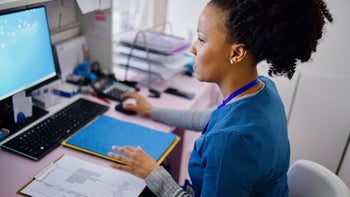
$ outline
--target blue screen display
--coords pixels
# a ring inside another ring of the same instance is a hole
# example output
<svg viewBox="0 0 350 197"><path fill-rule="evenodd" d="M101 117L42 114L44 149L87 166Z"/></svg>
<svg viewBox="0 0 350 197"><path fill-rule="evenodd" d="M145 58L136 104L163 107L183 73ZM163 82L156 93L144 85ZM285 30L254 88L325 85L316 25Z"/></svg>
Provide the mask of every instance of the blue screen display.
<svg viewBox="0 0 350 197"><path fill-rule="evenodd" d="M46 13L45 7L38 7L5 14L0 14L0 101L16 93L39 84L57 75L53 53L51 44L50 35Z"/></svg>

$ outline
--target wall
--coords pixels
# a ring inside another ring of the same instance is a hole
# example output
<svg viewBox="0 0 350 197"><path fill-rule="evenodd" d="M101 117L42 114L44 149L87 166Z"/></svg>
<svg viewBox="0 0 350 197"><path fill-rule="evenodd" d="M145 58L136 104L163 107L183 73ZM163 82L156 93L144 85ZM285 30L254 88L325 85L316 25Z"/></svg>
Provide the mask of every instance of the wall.
<svg viewBox="0 0 350 197"><path fill-rule="evenodd" d="M166 22L166 16L167 10L168 0L130 0L126 1L122 0L113 0L113 20L114 24L113 29L114 34L117 34L121 32L133 29L142 30L147 29ZM154 29L157 30L163 30L161 29Z"/></svg>
<svg viewBox="0 0 350 197"><path fill-rule="evenodd" d="M190 40L192 40L196 35L198 17L199 17L200 13L205 6L207 2L207 0L168 0L168 12L167 17L169 22L172 24L173 28L173 33L176 35L181 36Z"/></svg>
<svg viewBox="0 0 350 197"><path fill-rule="evenodd" d="M350 67L348 61L350 41L348 35L350 35L350 13L347 11L350 6L350 1L346 0L341 0L333 1L326 1L335 20L333 24L326 24L326 31L323 38L320 42L316 53L313 54L312 61L303 64L298 67L296 75L292 80L281 78L274 78L275 81L285 105L288 116L290 120L289 125L290 132L297 128L302 133L311 130L317 134L328 133L324 136L320 135L320 140L316 140L308 139L311 144L317 148L324 146L332 147L338 143L342 144L332 151L336 151L338 156L343 152L343 146L346 140L341 138L345 136L350 129L347 124L349 116L345 114L349 109L345 109L340 113L324 116L325 110L316 113L315 123L312 125L300 118L299 114L313 113L312 109L308 111L304 110L304 105L308 106L307 98L304 93L298 96L298 102L294 102L295 90L300 89L304 92L306 87L310 88L309 95L315 98L321 97L328 93L323 87L313 88L312 84L314 75L323 83L328 84L328 80L348 81L350 72ZM175 34L191 39L196 29L197 21L200 12L204 7L207 2L206 0L169 0L168 19L173 25ZM348 107L345 101L349 95L348 91L339 90L334 93L338 95L331 95L330 101L334 107L330 107L333 111L344 106ZM350 151L349 149L339 172L339 176L350 186ZM291 138L293 146L305 148L301 142L303 135L295 135ZM267 69L264 63L258 65L260 73L266 75ZM326 152L319 151L319 154L327 160L330 155ZM333 132L336 137L332 140L326 141L327 136L331 135ZM333 162L330 167L325 163L326 167L331 168L333 172L337 162ZM342 88L349 89L350 84L343 84ZM318 103L321 110L327 103ZM297 83L299 78L299 72L302 77L301 83ZM307 154L298 156L308 158ZM290 109L293 105L297 110ZM316 122L323 123L317 126ZM338 103L340 97L344 98ZM321 141L327 143L322 145ZM327 127L319 126L323 124ZM340 138L341 142L336 141ZM305 83L311 82L310 85ZM338 84L331 83L336 86ZM294 156L293 159L298 159Z"/></svg>
<svg viewBox="0 0 350 197"><path fill-rule="evenodd" d="M329 74L333 74L339 76L348 76L350 72L350 67L348 61L349 50L348 49L350 42L349 36L350 30L350 22L349 20L350 14L347 9L350 5L350 1L346 0L341 0L333 1L329 0L327 1L330 11L332 12L334 19L334 24L327 24L326 28L326 32L323 40L321 40L317 53L314 54L313 59L311 63L305 65L303 69L313 72Z"/></svg>

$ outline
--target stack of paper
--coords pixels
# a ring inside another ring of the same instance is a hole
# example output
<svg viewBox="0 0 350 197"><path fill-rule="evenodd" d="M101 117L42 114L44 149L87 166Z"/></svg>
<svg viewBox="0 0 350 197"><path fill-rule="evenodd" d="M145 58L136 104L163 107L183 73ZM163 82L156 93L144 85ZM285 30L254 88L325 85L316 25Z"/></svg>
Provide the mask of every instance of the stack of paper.
<svg viewBox="0 0 350 197"><path fill-rule="evenodd" d="M134 31L123 35L118 38L119 41L114 48L114 61L117 66L127 67L144 72L147 74L157 75L161 78L165 80L169 79L174 76L185 71L186 71L186 65L192 61L192 58L185 54L191 44L188 41L182 38L149 31L140 32Z"/></svg>

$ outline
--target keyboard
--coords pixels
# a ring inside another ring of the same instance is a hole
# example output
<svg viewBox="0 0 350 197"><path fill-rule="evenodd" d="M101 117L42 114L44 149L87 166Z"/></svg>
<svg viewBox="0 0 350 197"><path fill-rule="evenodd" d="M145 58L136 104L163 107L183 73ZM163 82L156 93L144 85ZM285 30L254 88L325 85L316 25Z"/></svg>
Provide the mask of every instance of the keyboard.
<svg viewBox="0 0 350 197"><path fill-rule="evenodd" d="M27 129L19 135L5 143L0 147L4 150L9 151L34 160L39 160L55 148L60 145L62 141L72 134L77 131L98 116L108 110L109 107L83 98L80 98L57 112L33 126Z"/></svg>

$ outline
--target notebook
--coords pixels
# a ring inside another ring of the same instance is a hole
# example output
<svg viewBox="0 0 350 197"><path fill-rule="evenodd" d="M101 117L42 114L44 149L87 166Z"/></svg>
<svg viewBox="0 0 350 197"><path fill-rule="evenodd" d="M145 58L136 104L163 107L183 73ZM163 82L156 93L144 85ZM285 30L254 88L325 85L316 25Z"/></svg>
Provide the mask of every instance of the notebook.
<svg viewBox="0 0 350 197"><path fill-rule="evenodd" d="M156 160L160 164L176 145L179 141L180 137L172 133L167 133L124 121L119 120L106 115L101 115L93 122L80 130L64 141L63 140L62 145L68 147L91 154L107 159L118 162L118 160L108 157L108 152L112 151L111 147L114 145L120 146L131 145L136 147L139 146Z"/></svg>

